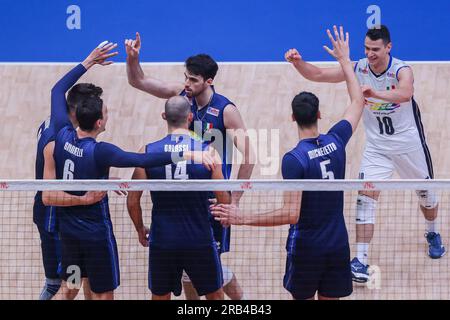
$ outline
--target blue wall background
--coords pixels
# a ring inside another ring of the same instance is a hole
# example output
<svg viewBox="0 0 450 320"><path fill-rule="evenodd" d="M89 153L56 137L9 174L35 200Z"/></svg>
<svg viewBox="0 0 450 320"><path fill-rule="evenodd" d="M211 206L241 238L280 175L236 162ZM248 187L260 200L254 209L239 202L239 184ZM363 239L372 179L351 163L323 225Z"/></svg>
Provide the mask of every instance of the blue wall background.
<svg viewBox="0 0 450 320"><path fill-rule="evenodd" d="M366 22L370 15L366 13L368 6L374 4L381 8L381 22L389 26L393 37L394 54L404 60L450 60L450 0L421 1L395 0L288 0L164 0L130 0L126 1L86 0L0 0L2 10L0 14L0 62L68 62L79 61L96 45L104 40L118 42L120 54L114 61L124 61L125 53L123 42L126 37L134 37L136 30L141 33L143 42L142 61L153 62L164 62L183 61L189 55L205 51L219 61L283 61L284 51L292 46L298 48L307 61L331 61L321 46L329 43L325 31L334 24L343 24L351 34L352 59L358 59L364 54L363 41L366 30ZM81 30L69 30L65 23L69 16L66 12L69 5L78 5L81 10Z"/></svg>

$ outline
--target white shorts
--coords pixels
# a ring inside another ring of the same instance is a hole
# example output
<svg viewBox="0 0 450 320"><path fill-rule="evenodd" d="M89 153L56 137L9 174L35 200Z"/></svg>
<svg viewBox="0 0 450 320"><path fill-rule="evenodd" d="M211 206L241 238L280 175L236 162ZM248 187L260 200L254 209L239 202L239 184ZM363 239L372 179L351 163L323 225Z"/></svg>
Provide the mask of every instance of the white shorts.
<svg viewBox="0 0 450 320"><path fill-rule="evenodd" d="M421 148L411 152L402 154L385 154L368 150L364 151L359 173L359 178L366 180L384 180L391 179L395 170L401 179L433 179L433 170L431 158L427 150Z"/></svg>

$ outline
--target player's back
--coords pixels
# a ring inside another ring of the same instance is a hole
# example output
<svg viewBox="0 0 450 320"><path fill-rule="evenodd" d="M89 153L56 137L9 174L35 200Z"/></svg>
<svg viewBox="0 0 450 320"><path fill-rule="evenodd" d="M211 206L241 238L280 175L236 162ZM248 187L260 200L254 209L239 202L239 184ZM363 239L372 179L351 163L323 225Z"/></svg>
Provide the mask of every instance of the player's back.
<svg viewBox="0 0 450 320"><path fill-rule="evenodd" d="M95 139L89 137L80 139L77 137L77 133L74 128L67 126L62 129L56 136L54 156L56 168L56 178L65 180L108 179L109 171L102 168L98 168L95 156L95 149L98 144ZM101 201L92 205L84 206L79 206L63 207L58 211L60 222L60 232L78 237L95 237L95 234L105 234L103 231L109 232L112 227L110 220L108 205L108 198L106 195ZM67 193L78 195L83 195L86 191L71 191Z"/></svg>
<svg viewBox="0 0 450 320"><path fill-rule="evenodd" d="M37 134L37 146L35 166L35 179L43 179L45 159L44 158L44 150L47 145L55 139L55 135L53 127L51 125L49 118L40 125ZM45 207L42 201L42 192L38 191L35 196L35 199L33 211L33 221L40 227L49 232L54 232L56 225L56 216L54 207Z"/></svg>
<svg viewBox="0 0 450 320"><path fill-rule="evenodd" d="M172 249L205 247L213 244L213 238L211 226L208 218L209 212L209 192L197 191L152 191L151 196L153 204L152 215L152 222L150 234L150 244L163 248ZM159 167L147 168L146 172L149 179L177 180L200 179L211 179L211 173L202 164L188 164L185 160L177 163ZM146 145L146 152L177 152L191 150L201 151L203 147L202 142L186 135L168 135L164 139Z"/></svg>
<svg viewBox="0 0 450 320"><path fill-rule="evenodd" d="M303 191L299 222L291 226L287 246L288 251L295 252L300 247L319 247L323 249L341 247L349 244L343 213L343 191ZM335 125L327 134L322 134L315 138L301 140L295 148L286 154L283 162L291 158L291 169L283 168L283 177L293 179L344 179L346 158L345 147L352 134L351 124L344 120ZM289 174L286 170L294 171L299 173Z"/></svg>

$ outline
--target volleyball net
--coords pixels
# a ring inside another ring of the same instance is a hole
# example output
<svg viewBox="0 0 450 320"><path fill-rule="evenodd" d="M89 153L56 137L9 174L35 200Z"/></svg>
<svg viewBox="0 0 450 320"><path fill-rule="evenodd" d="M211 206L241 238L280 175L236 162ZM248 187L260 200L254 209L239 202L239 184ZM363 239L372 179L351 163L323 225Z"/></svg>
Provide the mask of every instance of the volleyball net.
<svg viewBox="0 0 450 320"><path fill-rule="evenodd" d="M398 180L384 181L338 180L313 180L193 181L84 180L80 181L5 180L0 183L0 299L37 299L45 280L39 231L33 221L33 207L37 191L64 191L82 194L86 191L107 191L109 200L109 210L117 244L120 275L120 285L115 292L115 299L148 299L152 296L148 286L149 249L141 244L127 208L127 196L115 194L116 191L129 193L143 191L140 202L144 224L149 227L152 221L153 202L150 192L156 192L161 203L157 207L167 206L166 211L175 216L182 213L169 211L182 207L195 207L195 203L173 203L174 193L194 196L185 198L199 199L195 195L212 191L244 192L239 205L240 213L248 215L264 214L283 207L286 192L321 192L320 201L326 202L328 192L342 191L344 195L344 215L349 237L351 257L355 257L356 225L356 206L358 191L382 191L376 209L375 233L369 248L370 281L362 285L354 283L353 294L347 299L450 299L450 266L447 256L433 260L427 255L428 245L424 235L426 231L425 220L420 208L416 190L431 190L439 201L436 225L445 246L449 245L449 208L450 180ZM231 226L230 251L221 255L222 265L232 271L247 299L291 299L291 295L283 287L283 278L286 267L286 242L290 225L271 227ZM183 294L174 299L185 299ZM201 203L197 207L208 207ZM56 209L56 220L60 218Z"/></svg>

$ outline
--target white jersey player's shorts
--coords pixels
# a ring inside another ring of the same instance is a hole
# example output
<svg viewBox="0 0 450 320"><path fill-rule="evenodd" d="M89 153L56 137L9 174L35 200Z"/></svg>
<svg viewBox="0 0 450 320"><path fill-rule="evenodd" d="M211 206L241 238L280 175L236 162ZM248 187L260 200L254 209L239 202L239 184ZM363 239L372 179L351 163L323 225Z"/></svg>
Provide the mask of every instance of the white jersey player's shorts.
<svg viewBox="0 0 450 320"><path fill-rule="evenodd" d="M417 149L417 150L401 154L386 154L369 150L364 151L359 173L359 178L366 180L384 180L393 178L392 177L395 170L401 179L433 179L433 173L431 159L428 160L423 149Z"/></svg>
<svg viewBox="0 0 450 320"><path fill-rule="evenodd" d="M360 169L359 178L366 180L382 180L391 179L395 170L401 179L433 179L433 171L431 159L428 152L423 149L417 149L417 150L401 154L385 154L369 150L365 150ZM430 209L435 208L438 204L438 198L435 192L426 190L417 190L416 192L419 198L420 205L425 208Z"/></svg>

